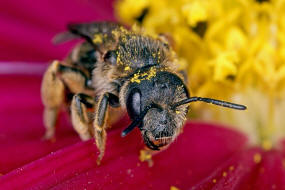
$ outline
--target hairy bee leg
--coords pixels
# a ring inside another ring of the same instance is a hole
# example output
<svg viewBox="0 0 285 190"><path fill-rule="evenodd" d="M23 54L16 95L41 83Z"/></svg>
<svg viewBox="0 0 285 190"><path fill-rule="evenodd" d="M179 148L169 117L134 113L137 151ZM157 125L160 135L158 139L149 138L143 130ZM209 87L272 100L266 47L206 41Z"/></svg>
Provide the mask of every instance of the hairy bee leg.
<svg viewBox="0 0 285 190"><path fill-rule="evenodd" d="M95 140L97 146L100 152L100 153L97 160L97 164L99 165L104 155L106 142L106 118L107 110L109 102L108 97L109 99L108 94L105 94L100 97L96 107L96 114L94 122L94 126Z"/></svg>
<svg viewBox="0 0 285 190"><path fill-rule="evenodd" d="M44 135L43 139L50 140L54 139L55 133L55 128L57 120L59 109L60 108L45 108L44 111L44 125L46 130Z"/></svg>
<svg viewBox="0 0 285 190"><path fill-rule="evenodd" d="M73 126L73 127L79 135L81 139L81 140L85 141L90 139L91 137L92 139L92 133L89 126L92 120L88 115L87 109L89 108L93 108L94 106L94 101L90 96L83 94L79 93L79 94L74 95L71 103L71 118Z"/></svg>
<svg viewBox="0 0 285 190"><path fill-rule="evenodd" d="M91 82L87 76L81 71L75 68L64 65L59 65L58 70L58 74L60 78L70 91L74 93L78 93L79 92L87 94L91 94L95 91L94 90L90 85L91 85Z"/></svg>
<svg viewBox="0 0 285 190"><path fill-rule="evenodd" d="M44 74L42 83L41 88L41 95L42 101L44 105L44 125L46 129L45 135L44 138L47 139L52 139L54 136L55 131L55 127L59 110L62 103L64 99L64 85L62 81L58 78L56 74L60 63L59 61L54 61L48 68L46 72Z"/></svg>
<svg viewBox="0 0 285 190"><path fill-rule="evenodd" d="M81 92L93 92L93 90L88 87L88 78L82 72L75 68L69 67L64 65L58 61L54 61L48 68L44 75L41 88L41 94L43 103L45 107L44 110L44 125L46 129L44 139L53 139L55 132L55 127L58 115L59 110L64 101L65 97L65 88L67 87L70 91Z"/></svg>

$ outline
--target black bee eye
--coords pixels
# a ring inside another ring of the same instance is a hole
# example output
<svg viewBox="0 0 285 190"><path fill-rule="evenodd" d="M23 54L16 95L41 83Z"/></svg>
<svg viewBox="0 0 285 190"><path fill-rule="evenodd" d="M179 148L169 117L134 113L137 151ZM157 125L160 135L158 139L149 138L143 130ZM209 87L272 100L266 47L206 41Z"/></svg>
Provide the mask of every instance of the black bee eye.
<svg viewBox="0 0 285 190"><path fill-rule="evenodd" d="M95 55L95 51L93 50L89 50L91 51L86 52L86 54L82 55L80 58L80 62L84 64L89 64L93 65L97 60Z"/></svg>
<svg viewBox="0 0 285 190"><path fill-rule="evenodd" d="M107 62L108 62L113 65L116 65L117 59L117 55L115 51L111 50L112 51L108 51L104 56L104 61Z"/></svg>
<svg viewBox="0 0 285 190"><path fill-rule="evenodd" d="M130 117L134 119L135 118L138 116L139 116L141 107L141 95L139 91L140 90L134 89L130 94L127 99L126 104L127 110Z"/></svg>
<svg viewBox="0 0 285 190"><path fill-rule="evenodd" d="M97 61L96 60L95 51L93 50L89 51L87 53L88 58L93 62L93 63Z"/></svg>

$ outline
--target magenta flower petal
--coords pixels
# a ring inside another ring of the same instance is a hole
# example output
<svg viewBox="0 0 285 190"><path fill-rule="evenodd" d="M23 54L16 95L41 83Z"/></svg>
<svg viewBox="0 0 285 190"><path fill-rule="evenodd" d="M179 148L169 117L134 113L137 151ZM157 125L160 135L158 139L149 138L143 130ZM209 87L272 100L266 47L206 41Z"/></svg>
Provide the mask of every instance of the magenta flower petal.
<svg viewBox="0 0 285 190"><path fill-rule="evenodd" d="M74 43L56 46L51 43L52 38L58 33L64 31L67 23L74 22L84 22L96 20L114 20L112 4L113 0L106 0L102 1L96 0L89 1L71 0L64 0L54 1L44 0L40 1L26 0L12 0L10 1L1 2L0 13L0 21L1 25L0 36L1 45L0 58L1 61L5 61L9 60L14 61L50 61L54 59L61 59L69 52Z"/></svg>
<svg viewBox="0 0 285 190"><path fill-rule="evenodd" d="M0 78L0 136L0 158L0 172L2 175L25 164L42 157L52 152L78 141L79 139L68 125L67 118L62 115L60 119L57 137L59 140L54 143L41 140L44 133L44 129L42 119L42 104L40 98L40 87L41 77L6 75L2 75Z"/></svg>
<svg viewBox="0 0 285 190"><path fill-rule="evenodd" d="M215 169L215 171L202 181L198 184L193 187L192 190L201 189L245 189L248 185L252 185L251 176L254 176L258 165L254 159L255 154L260 156L261 150L256 148L251 148L253 149L248 149L239 151L232 157L224 162L222 165Z"/></svg>
<svg viewBox="0 0 285 190"><path fill-rule="evenodd" d="M278 151L274 150L269 152L265 152L262 157L263 159L258 169L258 174L257 179L254 185L255 189L285 189L285 163L284 152L282 153Z"/></svg>
<svg viewBox="0 0 285 190"><path fill-rule="evenodd" d="M239 152L219 167L211 174L203 180L198 184L191 188L191 190L201 189L205 190L210 189L229 189L252 190L261 190L276 189L280 190L285 189L285 178L284 157L281 152L275 150L267 152L263 152L260 148L250 148Z"/></svg>

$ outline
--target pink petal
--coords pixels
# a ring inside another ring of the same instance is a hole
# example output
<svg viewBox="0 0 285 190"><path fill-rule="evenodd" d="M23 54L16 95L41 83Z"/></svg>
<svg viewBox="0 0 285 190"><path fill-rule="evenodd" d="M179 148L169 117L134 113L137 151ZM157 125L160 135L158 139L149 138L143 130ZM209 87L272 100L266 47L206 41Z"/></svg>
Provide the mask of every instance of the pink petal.
<svg viewBox="0 0 285 190"><path fill-rule="evenodd" d="M262 156L263 160L259 167L258 172L257 179L254 185L255 190L256 189L276 189L278 190L285 189L285 164L284 151L282 154L281 152L276 150L271 150L273 151L265 152Z"/></svg>
<svg viewBox="0 0 285 190"><path fill-rule="evenodd" d="M74 22L84 22L98 20L114 20L112 4L112 0L103 1L95 0L90 1L72 0L57 0L59 1L47 0L36 1L30 0L10 0L8 1L2 1L0 8L0 24L1 22L0 39L1 43L0 50L0 60L23 61L50 61L54 59L61 59L69 52L74 43L70 43L56 46L51 43L52 38L58 33L64 31L67 23Z"/></svg>
<svg viewBox="0 0 285 190"><path fill-rule="evenodd" d="M246 150L238 151L234 156L227 160L221 165L211 174L206 178L198 184L191 188L194 190L209 189L245 189L247 185L252 185L251 176L253 176L258 165L254 160L254 155L261 153L261 150L256 148L252 148Z"/></svg>
<svg viewBox="0 0 285 190"><path fill-rule="evenodd" d="M57 136L59 140L54 143L41 140L44 133L44 129L42 119L42 113L43 107L40 98L40 89L41 77L22 76L10 75L0 75L0 133L0 159L0 173L4 174L14 169L46 155L61 148L79 141L79 139L71 128L67 119L66 115L61 115L59 125Z"/></svg>

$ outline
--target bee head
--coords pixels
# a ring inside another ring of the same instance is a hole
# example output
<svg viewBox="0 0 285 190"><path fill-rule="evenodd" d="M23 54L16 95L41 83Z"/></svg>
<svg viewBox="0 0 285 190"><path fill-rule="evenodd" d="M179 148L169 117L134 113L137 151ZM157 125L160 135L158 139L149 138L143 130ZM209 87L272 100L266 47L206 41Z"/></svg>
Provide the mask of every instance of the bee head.
<svg viewBox="0 0 285 190"><path fill-rule="evenodd" d="M157 71L154 76L142 74L141 76L149 76L145 78L136 78L125 87L125 105L132 122L122 133L122 137L126 135L136 127L139 127L145 143L150 149L157 150L171 143L181 131L189 108L188 104L192 102L200 101L237 110L245 110L246 106L209 98L197 97L190 97L186 87L182 80L176 74L165 71Z"/></svg>
<svg viewBox="0 0 285 190"><path fill-rule="evenodd" d="M153 150L158 150L162 147L171 143L180 132L186 117L188 110L188 105L182 105L176 108L171 107L175 103L188 98L188 92L182 80L176 75L172 73L164 71L159 71L151 78L129 83L126 91L125 102L128 113L133 122L123 131L122 136L124 136L137 126L140 130L146 145Z"/></svg>

